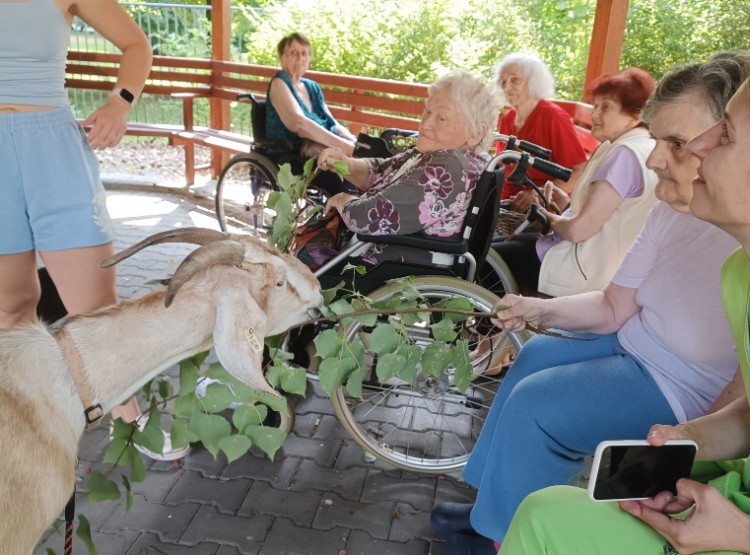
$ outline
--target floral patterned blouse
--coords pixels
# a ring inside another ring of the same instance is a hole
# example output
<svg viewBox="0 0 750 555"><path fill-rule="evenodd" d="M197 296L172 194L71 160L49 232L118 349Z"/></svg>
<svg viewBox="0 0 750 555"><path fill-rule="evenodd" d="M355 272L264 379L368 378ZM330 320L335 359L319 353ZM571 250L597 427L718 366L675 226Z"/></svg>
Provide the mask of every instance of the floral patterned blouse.
<svg viewBox="0 0 750 555"><path fill-rule="evenodd" d="M463 149L441 150L424 154L412 149L388 159L366 159L369 167L369 187L359 199L349 202L342 210L343 221L351 231L373 235L401 235L419 232L439 237L454 237L460 233L473 190L489 160L490 155ZM390 246L386 247L378 246L368 253L370 258L396 260L425 258L425 252L420 258L412 249Z"/></svg>

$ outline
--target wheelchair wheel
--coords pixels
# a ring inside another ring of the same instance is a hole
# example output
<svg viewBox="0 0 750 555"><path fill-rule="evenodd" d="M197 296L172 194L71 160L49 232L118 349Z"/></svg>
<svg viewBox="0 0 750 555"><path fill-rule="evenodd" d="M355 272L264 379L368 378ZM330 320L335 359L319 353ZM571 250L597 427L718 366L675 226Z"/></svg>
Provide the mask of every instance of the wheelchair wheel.
<svg viewBox="0 0 750 555"><path fill-rule="evenodd" d="M504 370L496 376L482 375L483 367L475 368L473 380L466 391L462 392L453 385L451 368L440 378L420 374L419 365L414 385L393 378L381 383L375 374L375 358L367 354L365 362L369 367L365 373L361 399L349 396L344 385L338 389L332 400L335 411L344 428L363 449L379 459L405 470L427 473L446 473L458 471L464 466L475 444L506 370L527 337L526 333L500 333L493 336L493 345L496 351L505 351ZM456 278L440 276L427 276L414 279L412 284L424 297L433 302L446 298L461 297L468 299L476 312L489 312L499 298L480 286ZM461 338L468 339L471 350L479 349L482 341L487 341L492 329L489 318L477 317L467 321ZM424 349L432 340L425 321L406 326L409 340ZM399 283L391 283L370 294L372 300L388 299L405 287ZM365 345L372 329L354 323L345 332L350 339L357 334Z"/></svg>
<svg viewBox="0 0 750 555"><path fill-rule="evenodd" d="M480 285L489 290L499 297L509 293L514 294L518 294L519 288L515 279L511 273L510 269L502 258L494 249L490 248L484 264L477 274L477 281Z"/></svg>
<svg viewBox="0 0 750 555"><path fill-rule="evenodd" d="M254 152L234 156L223 169L217 183L215 204L217 217L222 231L228 231L230 226L254 233L261 232L268 229L273 215L266 205L269 193L277 189L277 179L278 167L266 157Z"/></svg>

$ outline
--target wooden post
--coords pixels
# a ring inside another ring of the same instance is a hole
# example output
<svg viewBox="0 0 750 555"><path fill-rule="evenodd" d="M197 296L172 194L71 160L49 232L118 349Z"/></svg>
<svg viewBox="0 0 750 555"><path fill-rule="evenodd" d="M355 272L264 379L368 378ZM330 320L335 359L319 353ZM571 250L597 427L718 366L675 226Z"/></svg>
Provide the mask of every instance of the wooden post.
<svg viewBox="0 0 750 555"><path fill-rule="evenodd" d="M605 73L613 73L618 71L624 38L625 29L629 4L629 0L597 0L585 81L584 91L594 79ZM592 101L584 96L583 100L587 102Z"/></svg>
<svg viewBox="0 0 750 555"><path fill-rule="evenodd" d="M230 61L231 55L231 0L211 0L212 48L212 61ZM221 99L212 96L210 100L210 127L219 130L230 130L231 117L229 104ZM218 177L226 159L226 155L216 148L211 150L211 170L213 179ZM212 69L212 79L217 76L216 71Z"/></svg>

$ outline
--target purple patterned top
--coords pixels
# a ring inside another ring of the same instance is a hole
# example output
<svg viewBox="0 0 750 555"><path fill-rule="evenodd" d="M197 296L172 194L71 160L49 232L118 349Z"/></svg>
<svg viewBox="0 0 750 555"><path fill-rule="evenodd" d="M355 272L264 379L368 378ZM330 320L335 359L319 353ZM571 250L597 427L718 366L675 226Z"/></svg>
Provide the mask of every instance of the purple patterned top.
<svg viewBox="0 0 750 555"><path fill-rule="evenodd" d="M387 159L366 159L369 167L369 188L360 198L347 204L342 211L343 220L349 229L355 232L373 235L401 235L420 232L439 237L454 237L460 233L473 190L489 160L489 155L463 149L442 150L424 154L413 149ZM383 254L378 259L400 260L404 258L407 249L399 247L378 248L373 253ZM409 260L413 260L415 256L409 255Z"/></svg>

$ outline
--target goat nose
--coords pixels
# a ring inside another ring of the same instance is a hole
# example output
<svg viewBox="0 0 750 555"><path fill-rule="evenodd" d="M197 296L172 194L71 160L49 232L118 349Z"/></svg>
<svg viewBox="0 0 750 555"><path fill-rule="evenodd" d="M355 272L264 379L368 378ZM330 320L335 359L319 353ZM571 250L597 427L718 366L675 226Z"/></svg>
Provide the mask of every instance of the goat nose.
<svg viewBox="0 0 750 555"><path fill-rule="evenodd" d="M317 319L322 317L322 312L317 308L311 308L307 310L307 314L310 319Z"/></svg>

